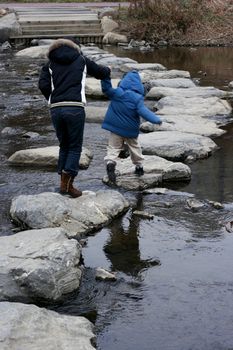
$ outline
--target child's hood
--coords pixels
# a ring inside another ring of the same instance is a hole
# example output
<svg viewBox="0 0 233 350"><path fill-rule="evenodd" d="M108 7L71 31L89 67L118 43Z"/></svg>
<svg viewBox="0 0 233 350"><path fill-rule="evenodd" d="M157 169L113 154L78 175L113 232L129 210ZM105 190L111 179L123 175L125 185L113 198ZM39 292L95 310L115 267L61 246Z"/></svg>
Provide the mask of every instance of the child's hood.
<svg viewBox="0 0 233 350"><path fill-rule="evenodd" d="M119 85L123 90L132 90L142 95L144 95L144 89L139 73L136 71L132 71L128 73L127 73L121 81Z"/></svg>

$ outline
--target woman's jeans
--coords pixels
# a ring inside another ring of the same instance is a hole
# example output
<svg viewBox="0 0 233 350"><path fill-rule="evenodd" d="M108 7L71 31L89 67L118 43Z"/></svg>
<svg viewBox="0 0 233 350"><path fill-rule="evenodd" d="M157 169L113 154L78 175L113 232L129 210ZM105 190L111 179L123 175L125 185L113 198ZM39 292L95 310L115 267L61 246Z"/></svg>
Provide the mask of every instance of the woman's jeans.
<svg viewBox="0 0 233 350"><path fill-rule="evenodd" d="M63 170L68 173L73 177L77 176L79 168L79 162L81 154L82 149L83 137L85 118L85 111L83 107L73 106L74 107L65 106L63 107L55 107L50 109L51 116L54 127L56 131L56 134L60 144L58 145L60 146L58 164L58 173L61 174Z"/></svg>

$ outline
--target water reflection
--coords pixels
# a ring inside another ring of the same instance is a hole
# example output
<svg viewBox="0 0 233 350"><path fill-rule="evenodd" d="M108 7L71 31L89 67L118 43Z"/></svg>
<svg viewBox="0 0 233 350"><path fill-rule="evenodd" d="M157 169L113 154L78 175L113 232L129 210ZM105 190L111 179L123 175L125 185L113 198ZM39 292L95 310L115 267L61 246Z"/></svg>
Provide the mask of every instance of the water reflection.
<svg viewBox="0 0 233 350"><path fill-rule="evenodd" d="M208 86L208 85L222 88L227 87L228 83L233 80L233 47L203 47L195 48L177 47L156 49L151 52L142 52L138 50L130 51L115 47L108 47L107 50L119 56L125 57L129 57L138 61L138 62L151 63L159 63L170 69L177 69L186 70L190 72L192 78L200 78L200 85Z"/></svg>
<svg viewBox="0 0 233 350"><path fill-rule="evenodd" d="M124 272L126 274L131 275L136 277L142 270L151 266L159 265L159 260L145 260L141 259L139 243L140 225L140 217L133 214L133 210L128 218L129 223L128 227L124 228L123 218L120 218L114 221L109 227L110 238L107 241L103 248L107 258L108 258L112 265L112 270ZM143 210L143 196L140 192L136 197L136 206L137 210Z"/></svg>

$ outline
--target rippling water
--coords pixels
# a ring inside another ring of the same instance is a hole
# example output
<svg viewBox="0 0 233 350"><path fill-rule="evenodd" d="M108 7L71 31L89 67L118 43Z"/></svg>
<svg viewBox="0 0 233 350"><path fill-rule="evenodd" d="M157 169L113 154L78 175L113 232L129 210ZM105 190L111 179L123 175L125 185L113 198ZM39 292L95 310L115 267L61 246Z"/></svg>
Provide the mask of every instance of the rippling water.
<svg viewBox="0 0 233 350"><path fill-rule="evenodd" d="M233 349L233 283L232 272L233 234L226 231L223 224L232 219L233 198L232 179L233 168L232 153L232 125L227 125L227 133L215 141L221 148L208 159L191 164L192 179L189 184L174 184L169 187L179 191L176 195L172 194L167 196L153 194L143 195L139 192L131 192L121 191L132 203L135 208L154 214L154 220L144 220L134 215L132 210L89 238L83 251L83 255L86 271L79 294L71 296L63 305L52 307L60 312L76 315L84 315L95 323L98 349L105 350L228 350ZM57 190L58 178L54 171L8 167L7 158L16 150L31 147L54 145L56 141L46 106L37 89L38 76L28 75L42 63L16 59L9 53L0 53L0 93L5 109L0 109L0 128L10 127L19 131L33 131L39 133L39 137L35 139L24 138L20 132L10 136L1 135L0 146L1 168L0 173L1 235L12 234L12 225L8 214L12 197L21 194L37 193ZM157 50L151 53L131 52L113 48L106 48L117 55L131 57L141 62L160 62L169 69L182 69L190 71L193 78L200 80L200 85L209 85L226 89L229 82L233 80L233 48L177 48ZM102 181L105 170L103 162L108 137L98 124L85 124L85 145L93 150L94 158L88 170L80 171L78 181L81 189L96 190L106 188ZM105 283L95 281L94 269L99 266L114 271L118 277L116 282ZM191 192L206 205L195 213L188 208L187 201ZM220 201L226 207L222 210L214 210L206 200Z"/></svg>

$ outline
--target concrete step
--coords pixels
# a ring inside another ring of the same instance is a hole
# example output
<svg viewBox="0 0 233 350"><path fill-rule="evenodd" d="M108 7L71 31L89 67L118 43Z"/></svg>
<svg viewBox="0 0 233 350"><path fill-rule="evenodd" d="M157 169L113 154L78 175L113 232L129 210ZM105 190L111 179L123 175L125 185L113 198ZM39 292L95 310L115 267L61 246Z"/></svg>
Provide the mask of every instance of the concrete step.
<svg viewBox="0 0 233 350"><path fill-rule="evenodd" d="M49 20L43 19L45 20L41 20L31 21L33 20L27 21L19 21L19 24L22 26L33 26L31 25L39 26L62 25L60 24L69 25L76 24L81 26L100 25L100 21L98 20L80 20L78 19L70 20L66 18L60 19L62 18L58 18L57 21L54 17L54 20Z"/></svg>
<svg viewBox="0 0 233 350"><path fill-rule="evenodd" d="M45 34L48 35L57 35L61 33L63 34L63 36L68 34L75 33L75 36L83 34L85 34L89 35L90 31L91 30L85 30L75 29L71 30L68 28L64 28L66 29L62 29L62 31L57 29L58 30L39 30L35 31L33 30L29 31L24 31L23 30L22 35L27 35L29 36L34 35L41 36ZM100 30L96 31L93 32L96 34L102 34Z"/></svg>
<svg viewBox="0 0 233 350"><path fill-rule="evenodd" d="M40 7L42 8L38 7L36 9L32 7L22 8L24 9L20 8L14 7L14 9L19 15L31 13L36 13L34 12L41 13L46 13L53 12L57 13L61 12L64 13L68 12L81 13L91 13L90 10L84 7L71 7L73 8L66 7L62 6L64 7L55 7L57 8L51 7L45 7L47 8ZM92 12L95 13L95 11Z"/></svg>
<svg viewBox="0 0 233 350"><path fill-rule="evenodd" d="M32 40L35 39L54 39L61 38L64 36L62 33L55 35L39 35L41 36L35 35L29 35L13 36L9 39L13 46L14 45L18 46L19 45L23 45L25 46L30 45ZM66 37L78 38L81 44L89 44L87 43L101 44L103 39L103 34L92 33L86 34L77 34L72 33L74 34L67 34Z"/></svg>
<svg viewBox="0 0 233 350"><path fill-rule="evenodd" d="M63 20L70 21L84 21L88 22L93 21L93 22L98 21L100 20L95 16L89 16L71 15L65 15L61 16L61 15L54 14L52 15L45 15L41 16L39 15L32 17L34 16L26 16L22 17L22 16L18 18L19 23L28 22L36 22L41 21L39 22L45 21L43 22L50 21L59 21Z"/></svg>
<svg viewBox="0 0 233 350"><path fill-rule="evenodd" d="M62 6L62 7L54 9L52 5L47 8L40 8L38 9L27 7L22 10L16 10L17 18L22 30L22 36L12 36L11 39L16 42L24 41L29 42L29 40L36 38L57 38L65 36L69 36L82 38L82 42L102 42L103 34L98 14L85 8L71 8Z"/></svg>
<svg viewBox="0 0 233 350"><path fill-rule="evenodd" d="M54 35L46 34L40 35L38 36L37 34L25 35L21 35L19 36L13 35L9 38L11 39L24 39L31 38L29 39L40 38L50 38L54 39L55 38L59 38L63 37L63 34L61 33L57 33L59 34L52 34ZM94 37L98 37L102 38L104 37L103 33L93 33L89 32L91 33L85 34L70 33L65 37L72 37L83 38Z"/></svg>
<svg viewBox="0 0 233 350"><path fill-rule="evenodd" d="M33 32L40 31L44 31L48 30L49 31L54 30L58 30L61 32L64 30L69 30L70 32L81 31L85 31L90 32L90 31L94 33L96 31L102 32L101 26L100 25L96 26L97 25L85 26L80 26L77 24L73 24L68 26L64 26L62 23L59 27L59 25L53 26L35 26L33 25L29 26L25 26L21 27L22 31L25 32L30 32L35 31Z"/></svg>

